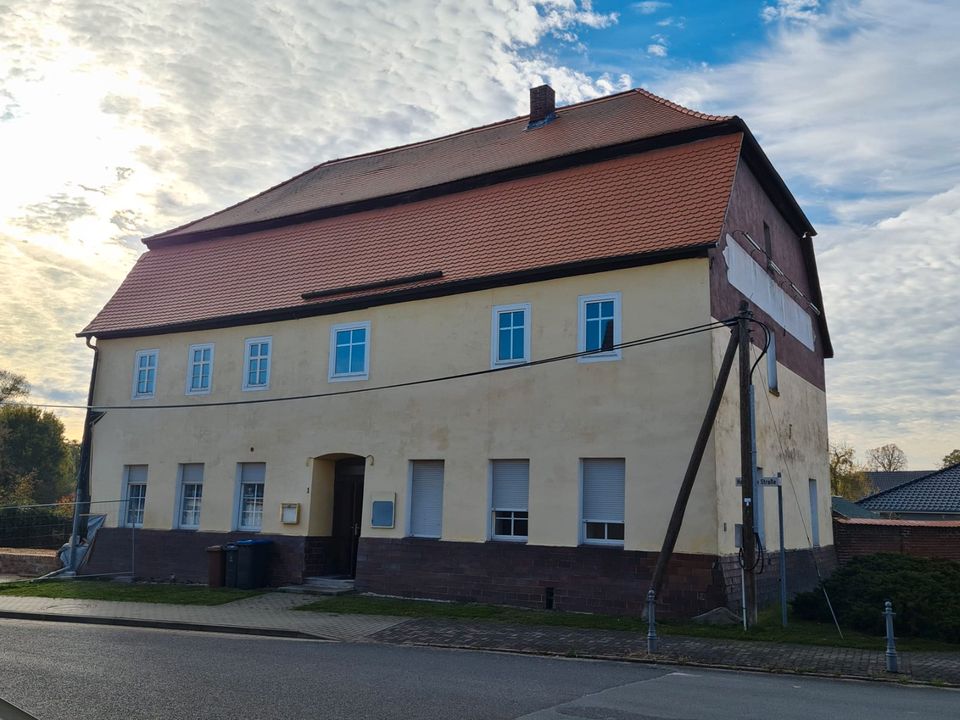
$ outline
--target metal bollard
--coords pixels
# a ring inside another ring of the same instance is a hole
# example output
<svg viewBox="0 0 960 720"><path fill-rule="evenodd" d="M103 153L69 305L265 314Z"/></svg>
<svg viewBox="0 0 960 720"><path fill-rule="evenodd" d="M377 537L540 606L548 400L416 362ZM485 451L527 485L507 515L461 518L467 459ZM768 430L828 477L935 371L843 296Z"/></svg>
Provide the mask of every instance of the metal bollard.
<svg viewBox="0 0 960 720"><path fill-rule="evenodd" d="M648 630L647 637L647 652L651 654L657 652L658 646L658 640L656 631L655 610L656 602L654 589L649 589L647 596Z"/></svg>
<svg viewBox="0 0 960 720"><path fill-rule="evenodd" d="M886 671L892 673L898 673L898 656L895 645L893 618L895 614L892 609L892 603L886 600L884 613L886 626Z"/></svg>

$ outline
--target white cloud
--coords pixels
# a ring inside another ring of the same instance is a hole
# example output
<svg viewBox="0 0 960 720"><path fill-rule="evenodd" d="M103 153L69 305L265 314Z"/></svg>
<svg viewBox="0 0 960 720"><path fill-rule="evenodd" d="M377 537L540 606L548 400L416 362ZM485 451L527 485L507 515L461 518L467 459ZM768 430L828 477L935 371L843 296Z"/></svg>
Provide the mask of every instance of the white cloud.
<svg viewBox="0 0 960 720"><path fill-rule="evenodd" d="M960 26L960 5L915 1L906 14L895 0L831 3L813 22L773 24L768 44L736 63L667 76L654 89L670 98L702 110L737 114L745 118L804 206L822 219L816 243L827 312L838 357L827 363L832 436L853 440L861 450L891 441L906 449L913 467L935 465L960 436L957 357L960 296L957 292L960 223L957 214L960 173L956 128L960 126L960 88L953 69L960 66L960 48L953 29ZM811 4L778 4L787 20Z"/></svg>
<svg viewBox="0 0 960 720"><path fill-rule="evenodd" d="M38 401L84 394L91 353L72 335L91 318L142 251L137 239L231 204L326 159L427 138L525 112L528 87L549 81L563 102L575 102L631 86L628 75L588 75L561 65L541 49L544 39L575 40L579 28L604 28L616 22L616 14L595 11L588 0L516 0L325 3L296 0L259 3L226 0L128 3L117 0L21 0L6 4L0 31L0 112L0 269L15 280L15 292L0 297L0 366L28 374Z"/></svg>
<svg viewBox="0 0 960 720"><path fill-rule="evenodd" d="M666 57L668 53L668 42L666 37L662 34L656 34L651 37L652 43L647 46L647 53L659 57Z"/></svg>
<svg viewBox="0 0 960 720"><path fill-rule="evenodd" d="M671 3L652 0L646 0L648 1L637 2L633 3L631 7L641 14L647 15L656 13L660 10L671 7Z"/></svg>
<svg viewBox="0 0 960 720"><path fill-rule="evenodd" d="M780 0L774 5L765 5L761 11L761 16L765 22L784 21L808 22L816 19L820 8L819 0Z"/></svg>

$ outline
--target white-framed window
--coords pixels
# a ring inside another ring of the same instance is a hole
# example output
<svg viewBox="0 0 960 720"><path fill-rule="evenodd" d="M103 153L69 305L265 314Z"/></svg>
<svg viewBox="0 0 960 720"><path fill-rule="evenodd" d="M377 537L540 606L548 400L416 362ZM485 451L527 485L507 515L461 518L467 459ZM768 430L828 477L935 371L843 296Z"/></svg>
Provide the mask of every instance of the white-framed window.
<svg viewBox="0 0 960 720"><path fill-rule="evenodd" d="M265 463L238 463L238 484L236 520L237 529L243 531L260 531L262 527L264 500L265 474Z"/></svg>
<svg viewBox="0 0 960 720"><path fill-rule="evenodd" d="M578 352L589 352L590 354L579 357L578 362L588 362L618 360L621 356L621 351L615 347L621 343L621 293L616 292L605 294L579 296L578 323Z"/></svg>
<svg viewBox="0 0 960 720"><path fill-rule="evenodd" d="M177 526L181 529L198 529L200 524L203 484L204 465L200 463L187 463L179 465L178 474L179 475L177 508L176 512Z"/></svg>
<svg viewBox="0 0 960 720"><path fill-rule="evenodd" d="M582 541L587 544L597 544L622 546L624 541L625 460L621 458L583 458L581 462L581 511Z"/></svg>
<svg viewBox="0 0 960 720"><path fill-rule="evenodd" d="M146 399L155 397L159 350L153 349L136 351L133 376L132 399Z"/></svg>
<svg viewBox="0 0 960 720"><path fill-rule="evenodd" d="M370 321L352 323L338 324L331 327L328 372L328 381L362 380L369 379Z"/></svg>
<svg viewBox="0 0 960 720"><path fill-rule="evenodd" d="M142 527L144 519L148 465L124 465L123 501L121 515L121 525L125 527Z"/></svg>
<svg viewBox="0 0 960 720"><path fill-rule="evenodd" d="M444 460L413 460L410 465L410 535L415 537L438 538L442 537L442 519Z"/></svg>
<svg viewBox="0 0 960 720"><path fill-rule="evenodd" d="M245 339L243 391L268 389L269 385L272 343L272 337L259 337Z"/></svg>
<svg viewBox="0 0 960 720"><path fill-rule="evenodd" d="M531 328L531 307L529 303L497 306L492 309L491 362L492 367L530 362Z"/></svg>
<svg viewBox="0 0 960 720"><path fill-rule="evenodd" d="M214 344L208 343L191 345L188 350L187 374L186 379L186 395L192 395L210 394L212 387L212 376L214 357Z"/></svg>
<svg viewBox="0 0 960 720"><path fill-rule="evenodd" d="M491 460L492 501L491 514L491 537L496 540L516 541L522 542L527 540L528 530L529 460Z"/></svg>

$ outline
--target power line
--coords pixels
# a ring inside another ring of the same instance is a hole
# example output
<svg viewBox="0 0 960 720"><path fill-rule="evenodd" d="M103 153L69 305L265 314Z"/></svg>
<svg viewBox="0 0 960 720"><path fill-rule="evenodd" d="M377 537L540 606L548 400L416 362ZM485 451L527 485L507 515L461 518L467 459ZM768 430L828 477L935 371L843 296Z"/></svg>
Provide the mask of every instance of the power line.
<svg viewBox="0 0 960 720"><path fill-rule="evenodd" d="M194 408L202 408L261 404L331 397L364 393L458 380L533 367L577 358L598 355L611 351L641 346L680 338L729 326L733 320L724 320L689 327L620 343L599 349L565 354L517 364L444 376L415 380L378 386L291 396L205 403L113 405L11 403L7 401L6 405L50 409L71 409L100 411L113 410L128 410Z"/></svg>

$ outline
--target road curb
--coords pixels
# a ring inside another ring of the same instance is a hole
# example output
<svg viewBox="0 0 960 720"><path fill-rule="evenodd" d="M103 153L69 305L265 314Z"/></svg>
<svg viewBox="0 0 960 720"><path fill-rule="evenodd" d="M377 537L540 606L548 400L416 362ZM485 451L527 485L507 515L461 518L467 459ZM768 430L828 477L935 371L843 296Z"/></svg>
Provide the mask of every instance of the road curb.
<svg viewBox="0 0 960 720"><path fill-rule="evenodd" d="M14 611L0 611L0 619L12 619L70 623L187 631L261 636L291 639L302 639L331 641L330 638L298 631L279 628L267 628L172 621L67 614L59 613L37 613Z"/></svg>
<svg viewBox="0 0 960 720"><path fill-rule="evenodd" d="M891 684L923 686L948 689L960 689L960 684L936 680L932 681L916 679L903 674L889 676L859 675L820 672L811 670L734 665L687 660L681 657L643 657L616 655L606 655L591 653L576 653L496 647L482 647L463 645L416 642L395 642L375 641L387 645L502 653L555 658L610 661L649 665L671 665L732 671L807 677L823 679L857 681L866 681Z"/></svg>

